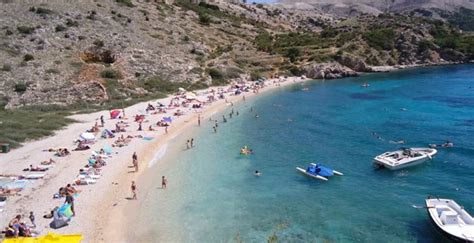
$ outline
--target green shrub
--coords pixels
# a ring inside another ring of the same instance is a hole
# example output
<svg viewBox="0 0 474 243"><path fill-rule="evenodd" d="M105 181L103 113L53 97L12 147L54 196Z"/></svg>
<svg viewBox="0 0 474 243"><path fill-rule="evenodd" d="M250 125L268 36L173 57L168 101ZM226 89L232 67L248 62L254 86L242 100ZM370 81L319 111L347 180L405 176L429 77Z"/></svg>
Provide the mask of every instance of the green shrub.
<svg viewBox="0 0 474 243"><path fill-rule="evenodd" d="M37 7L35 12L38 14L43 15L44 15L55 13L51 10L46 8L41 7Z"/></svg>
<svg viewBox="0 0 474 243"><path fill-rule="evenodd" d="M262 51L271 52L273 48L272 46L273 44L273 37L266 31L261 31L255 38L254 43L257 47L258 50Z"/></svg>
<svg viewBox="0 0 474 243"><path fill-rule="evenodd" d="M61 25L57 25L55 28L56 33L57 32L61 32L66 30L67 28L65 26Z"/></svg>
<svg viewBox="0 0 474 243"><path fill-rule="evenodd" d="M211 21L211 17L208 14L204 13L199 13L199 22L203 25L209 25Z"/></svg>
<svg viewBox="0 0 474 243"><path fill-rule="evenodd" d="M22 34L32 34L34 32L35 28L30 26L25 26L19 25L21 26L17 26L17 30Z"/></svg>
<svg viewBox="0 0 474 243"><path fill-rule="evenodd" d="M293 48L289 48L286 53L285 56L289 58L290 62L295 62L300 55L300 50L297 48L291 47Z"/></svg>
<svg viewBox="0 0 474 243"><path fill-rule="evenodd" d="M8 72L12 70L12 69L11 65L7 64L4 64L1 68L0 70L3 71Z"/></svg>
<svg viewBox="0 0 474 243"><path fill-rule="evenodd" d="M71 19L67 19L65 24L67 25L65 26L71 27L75 27L79 26L79 23L78 22Z"/></svg>
<svg viewBox="0 0 474 243"><path fill-rule="evenodd" d="M363 36L364 40L366 41L368 45L379 50L390 50L394 48L396 34L394 30L390 28L381 28L383 29L378 29L364 33Z"/></svg>
<svg viewBox="0 0 474 243"><path fill-rule="evenodd" d="M132 1L133 0L116 0L116 2L125 6L130 7L134 7L134 5Z"/></svg>
<svg viewBox="0 0 474 243"><path fill-rule="evenodd" d="M26 91L27 89L27 84L23 82L21 82L16 84L15 84L14 88L15 92L22 93Z"/></svg>
<svg viewBox="0 0 474 243"><path fill-rule="evenodd" d="M50 74L58 74L61 72L57 69L48 69L44 71L47 73Z"/></svg>
<svg viewBox="0 0 474 243"><path fill-rule="evenodd" d="M34 56L30 54L25 54L23 58L24 61L27 62L33 60L34 60Z"/></svg>
<svg viewBox="0 0 474 243"><path fill-rule="evenodd" d="M118 79L122 78L121 74L117 71L112 69L106 69L104 70L100 73L102 78L113 79Z"/></svg>
<svg viewBox="0 0 474 243"><path fill-rule="evenodd" d="M172 93L177 92L180 85L179 83L175 83L168 81L160 79L162 78L156 77L155 77L147 79L144 83L144 87L147 91L154 92Z"/></svg>
<svg viewBox="0 0 474 243"><path fill-rule="evenodd" d="M255 81L263 77L262 74L258 71L252 71L250 74L251 80Z"/></svg>

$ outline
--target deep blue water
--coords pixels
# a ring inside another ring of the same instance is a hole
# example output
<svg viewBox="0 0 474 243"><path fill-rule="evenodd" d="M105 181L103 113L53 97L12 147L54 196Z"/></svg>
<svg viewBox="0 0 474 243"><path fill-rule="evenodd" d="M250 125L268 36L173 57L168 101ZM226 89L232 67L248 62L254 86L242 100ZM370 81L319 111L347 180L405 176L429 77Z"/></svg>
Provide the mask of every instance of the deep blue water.
<svg viewBox="0 0 474 243"><path fill-rule="evenodd" d="M468 212L474 213L474 65L460 65L407 70L329 81L315 81L284 88L234 107L241 114L222 124L222 113L214 116L221 122L217 134L212 133L212 123L206 122L196 137L197 148L185 152L169 166L158 167L160 174L167 174L171 185L166 192L159 190L148 193L146 203L153 209L139 214L148 223L143 231L162 241L201 242L264 242L273 234L282 242L446 242L432 226L424 209L416 209L411 205L424 205L424 199L429 195L452 198L465 207ZM389 140L407 140L406 146L426 146L430 143L441 143L448 139L454 142L455 148L440 149L435 159L419 166L400 171L374 170L371 159L378 154L399 148ZM346 175L323 182L308 178L296 172L295 166L305 167L309 161L317 161L341 171ZM238 155L242 145L250 146L256 153L246 157ZM264 174L260 177L253 177L256 169ZM364 82L371 83L367 89L359 86ZM301 91L302 86L308 87L309 91ZM376 132L382 139L372 136Z"/></svg>

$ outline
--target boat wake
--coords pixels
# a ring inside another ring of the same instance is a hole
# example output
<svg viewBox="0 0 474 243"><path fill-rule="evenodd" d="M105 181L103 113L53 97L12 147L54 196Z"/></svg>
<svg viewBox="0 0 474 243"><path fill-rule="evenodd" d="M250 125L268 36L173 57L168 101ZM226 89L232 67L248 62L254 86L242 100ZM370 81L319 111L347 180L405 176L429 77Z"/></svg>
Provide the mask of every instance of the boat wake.
<svg viewBox="0 0 474 243"><path fill-rule="evenodd" d="M152 160L149 162L148 167L149 168L153 167L166 153L168 145L169 144L164 144L156 153Z"/></svg>

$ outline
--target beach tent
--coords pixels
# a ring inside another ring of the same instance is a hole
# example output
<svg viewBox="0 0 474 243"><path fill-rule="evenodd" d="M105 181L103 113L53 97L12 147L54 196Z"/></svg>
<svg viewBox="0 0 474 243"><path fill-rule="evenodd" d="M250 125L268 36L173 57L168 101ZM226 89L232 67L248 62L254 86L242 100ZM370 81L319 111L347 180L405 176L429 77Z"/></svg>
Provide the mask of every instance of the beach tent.
<svg viewBox="0 0 474 243"><path fill-rule="evenodd" d="M101 135L102 138L112 138L116 136L110 131L110 130L107 129L103 130L103 131Z"/></svg>
<svg viewBox="0 0 474 243"><path fill-rule="evenodd" d="M115 119L120 115L121 111L119 110L112 110L110 113L110 117L111 119Z"/></svg>
<svg viewBox="0 0 474 243"><path fill-rule="evenodd" d="M197 99L197 95L195 93L191 92L187 92L185 96L186 99L191 100Z"/></svg>
<svg viewBox="0 0 474 243"><path fill-rule="evenodd" d="M164 122L171 123L172 121L171 117L163 117L162 120Z"/></svg>
<svg viewBox="0 0 474 243"><path fill-rule="evenodd" d="M4 239L3 242L6 243L80 243L83 238L81 234L62 235L49 232L47 235L39 237L24 237L16 238Z"/></svg>
<svg viewBox="0 0 474 243"><path fill-rule="evenodd" d="M95 135L93 133L85 132L86 133L82 133L80 136L81 140L95 140Z"/></svg>

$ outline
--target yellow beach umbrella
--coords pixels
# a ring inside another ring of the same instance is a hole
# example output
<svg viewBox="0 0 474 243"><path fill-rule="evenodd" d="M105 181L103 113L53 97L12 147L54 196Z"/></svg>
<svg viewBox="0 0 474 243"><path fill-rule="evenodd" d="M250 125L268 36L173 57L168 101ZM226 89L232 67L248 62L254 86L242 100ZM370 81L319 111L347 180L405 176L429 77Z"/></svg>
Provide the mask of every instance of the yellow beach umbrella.
<svg viewBox="0 0 474 243"><path fill-rule="evenodd" d="M80 243L83 237L79 234L69 235L62 235L49 232L47 235L34 238L30 237L10 238L3 241L5 243Z"/></svg>

